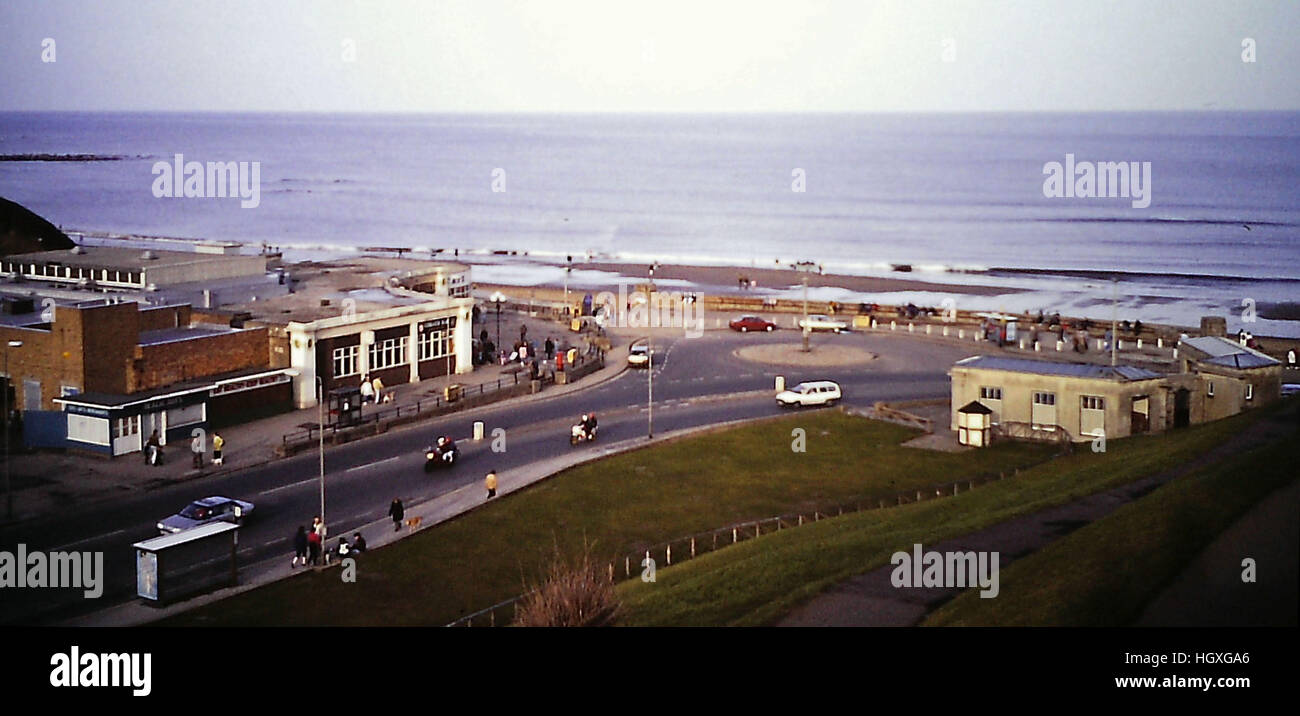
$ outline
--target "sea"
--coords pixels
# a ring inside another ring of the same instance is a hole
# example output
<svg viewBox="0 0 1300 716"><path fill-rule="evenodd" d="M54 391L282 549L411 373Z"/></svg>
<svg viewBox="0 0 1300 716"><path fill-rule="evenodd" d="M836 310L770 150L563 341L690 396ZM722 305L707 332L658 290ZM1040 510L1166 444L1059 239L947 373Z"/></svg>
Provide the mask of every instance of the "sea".
<svg viewBox="0 0 1300 716"><path fill-rule="evenodd" d="M959 297L958 307L1012 311L1041 310L1196 326L1201 315L1223 315L1231 327L1261 335L1300 336L1300 164L1300 113L860 114L523 114L507 115L124 113L0 113L0 192L77 236L220 240L278 247L289 258L317 258L399 246L422 256L458 255L476 260L475 280L554 281L566 256L592 260L779 267L810 260L827 272L1006 287L1005 295ZM258 206L245 209L238 198L155 197L155 162L173 163L179 153L186 161L259 163ZM1149 168L1149 206L1138 208L1130 197L1046 196L1045 166L1070 163L1126 162ZM943 290L863 295L825 287L817 298L940 302ZM100 161L14 161L23 155L87 155ZM597 270L583 276L590 284L604 281Z"/></svg>

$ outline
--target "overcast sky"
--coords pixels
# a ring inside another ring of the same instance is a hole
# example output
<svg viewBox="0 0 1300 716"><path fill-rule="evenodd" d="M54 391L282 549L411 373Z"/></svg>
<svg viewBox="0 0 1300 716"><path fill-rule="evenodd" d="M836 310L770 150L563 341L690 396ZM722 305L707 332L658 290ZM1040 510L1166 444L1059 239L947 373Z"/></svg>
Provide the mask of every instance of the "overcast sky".
<svg viewBox="0 0 1300 716"><path fill-rule="evenodd" d="M1300 1L1205 0L1104 2L1100 0L809 2L797 0L730 2L706 0L504 2L499 0L236 0L180 2L137 0L0 0L0 110L414 111L418 112L647 111L950 111L1300 109ZM1243 40L1254 40L1254 62L1243 62Z"/></svg>

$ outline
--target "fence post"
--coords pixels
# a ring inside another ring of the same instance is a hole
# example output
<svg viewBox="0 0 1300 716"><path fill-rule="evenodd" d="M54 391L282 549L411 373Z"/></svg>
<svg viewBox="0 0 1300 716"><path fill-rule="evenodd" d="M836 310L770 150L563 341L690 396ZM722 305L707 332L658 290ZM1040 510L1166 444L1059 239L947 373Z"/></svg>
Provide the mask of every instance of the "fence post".
<svg viewBox="0 0 1300 716"><path fill-rule="evenodd" d="M625 576L630 577L630 557L625 557Z"/></svg>
<svg viewBox="0 0 1300 716"><path fill-rule="evenodd" d="M614 564L612 561L609 566L609 581L612 583L614 580Z"/></svg>
<svg viewBox="0 0 1300 716"><path fill-rule="evenodd" d="M692 537L690 542L691 546L691 556L693 559L696 555L696 550L695 537Z"/></svg>
<svg viewBox="0 0 1300 716"><path fill-rule="evenodd" d="M733 544L735 544L737 540L737 532L736 528L732 528L733 540Z"/></svg>
<svg viewBox="0 0 1300 716"><path fill-rule="evenodd" d="M666 547L666 564L671 566L671 542Z"/></svg>
<svg viewBox="0 0 1300 716"><path fill-rule="evenodd" d="M755 525L756 537L762 536L761 535L761 523L756 523Z"/></svg>
<svg viewBox="0 0 1300 716"><path fill-rule="evenodd" d="M798 516L798 526L802 526L803 524L803 516L801 512Z"/></svg>

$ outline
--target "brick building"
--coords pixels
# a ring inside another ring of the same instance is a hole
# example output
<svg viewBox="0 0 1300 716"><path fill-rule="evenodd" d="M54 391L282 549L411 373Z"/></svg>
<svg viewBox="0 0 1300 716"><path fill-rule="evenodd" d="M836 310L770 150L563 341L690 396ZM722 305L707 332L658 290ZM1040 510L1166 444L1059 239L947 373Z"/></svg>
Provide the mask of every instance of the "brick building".
<svg viewBox="0 0 1300 716"><path fill-rule="evenodd" d="M137 451L155 428L163 440L173 440L211 422L233 422L243 417L240 407L252 403L271 410L289 408L288 377L271 367L267 327L238 328L198 319L189 304L151 306L116 297L82 300L32 295L11 295L0 299L0 341L7 365L3 389L24 424L24 436L32 446L81 448L115 455Z"/></svg>

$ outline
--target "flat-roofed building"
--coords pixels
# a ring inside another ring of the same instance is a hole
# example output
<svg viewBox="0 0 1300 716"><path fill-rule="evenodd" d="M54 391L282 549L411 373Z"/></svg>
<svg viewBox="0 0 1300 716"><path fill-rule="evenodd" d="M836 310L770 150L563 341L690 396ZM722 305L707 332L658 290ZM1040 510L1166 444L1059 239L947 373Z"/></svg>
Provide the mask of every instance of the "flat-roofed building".
<svg viewBox="0 0 1300 716"><path fill-rule="evenodd" d="M472 313L474 300L470 294L469 267L460 263L358 258L345 263L301 267L296 273L298 279L293 294L227 307L248 314L253 321L269 326L277 342L271 346L272 356L287 353L287 365L295 369L294 402L300 408L316 406L318 392L359 386L361 381L379 378L386 387L445 375L472 372Z"/></svg>
<svg viewBox="0 0 1300 716"><path fill-rule="evenodd" d="M1168 398L1165 376L1144 368L1060 362L999 356L975 356L958 362L948 371L951 378L951 430L959 431L958 407L967 406L973 401L989 409L995 433L1059 439L1062 434L1072 441L1086 441L1102 435L1111 438L1165 430Z"/></svg>
<svg viewBox="0 0 1300 716"><path fill-rule="evenodd" d="M1199 414L1202 420L1213 420L1233 415L1271 402L1280 398L1282 379L1282 363L1262 352L1221 336L1204 336L1182 340L1179 347L1187 361L1189 370L1196 375L1195 385L1180 386L1195 393L1184 397L1191 404L1192 422L1201 422L1194 417Z"/></svg>
<svg viewBox="0 0 1300 716"><path fill-rule="evenodd" d="M100 246L80 245L70 250L44 251L4 257L0 267L10 278L51 285L99 290L144 290L184 284L235 278L249 278L266 275L268 259L260 255L243 255L212 250L180 251L145 249L117 246Z"/></svg>

